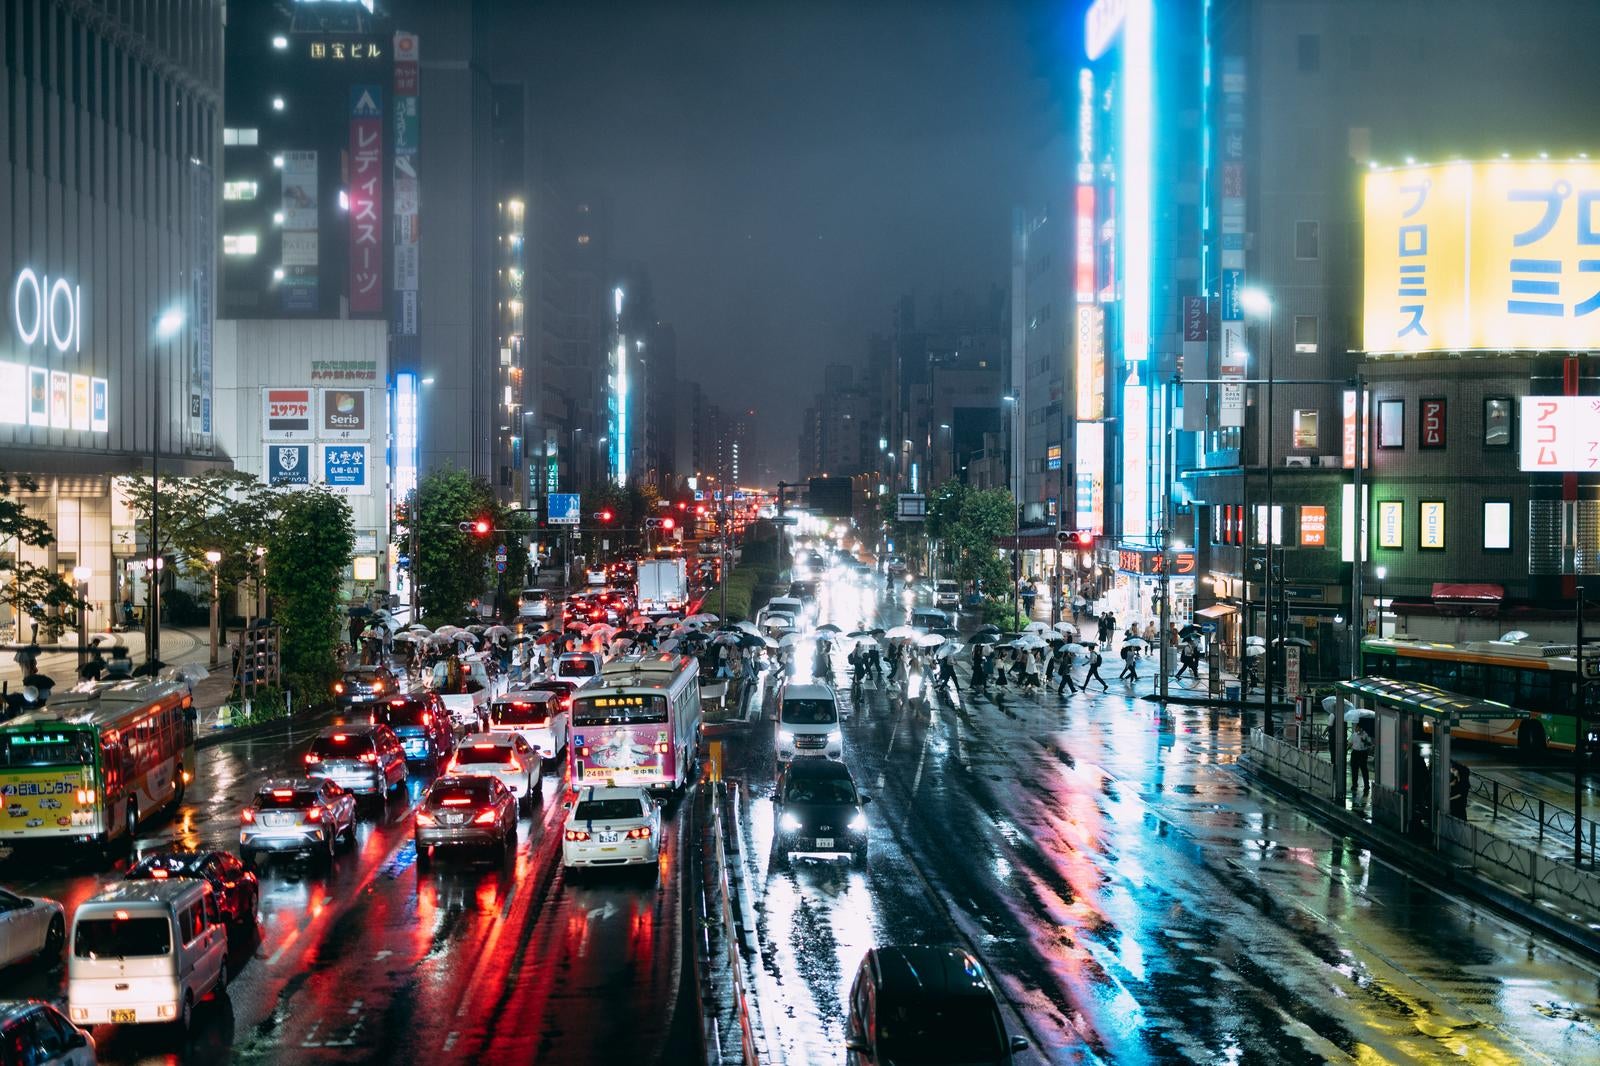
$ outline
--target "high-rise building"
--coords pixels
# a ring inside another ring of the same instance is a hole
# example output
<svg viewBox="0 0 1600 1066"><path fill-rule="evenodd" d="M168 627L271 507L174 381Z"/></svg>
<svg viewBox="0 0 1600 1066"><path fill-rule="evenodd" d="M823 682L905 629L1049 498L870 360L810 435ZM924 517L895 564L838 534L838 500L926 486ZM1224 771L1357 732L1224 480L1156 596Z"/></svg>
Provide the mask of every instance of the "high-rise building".
<svg viewBox="0 0 1600 1066"><path fill-rule="evenodd" d="M1013 290L1009 400L1002 399L1004 419L1016 418L1015 490L1024 526L1057 525L1063 512L1062 501L1067 499L1069 465L1063 454L1070 450L1071 405L1066 373L1072 341L1073 304L1070 289L1071 216L1064 198L1036 212L1016 212L1012 228Z"/></svg>
<svg viewBox="0 0 1600 1066"><path fill-rule="evenodd" d="M19 494L30 515L48 522L57 539L48 549L20 549L21 559L56 573L69 573L86 588L94 628L109 624L124 599L143 602L147 528L134 520L113 484L117 475L191 474L229 461L218 447L214 389L215 258L221 161L224 4L217 0L183 0L161 5L82 4L63 0L6 0L0 7L0 123L8 150L0 172L0 275L4 281L5 342L0 349L0 464L9 476L29 475L39 488ZM28 618L4 601L0 621L26 637Z"/></svg>

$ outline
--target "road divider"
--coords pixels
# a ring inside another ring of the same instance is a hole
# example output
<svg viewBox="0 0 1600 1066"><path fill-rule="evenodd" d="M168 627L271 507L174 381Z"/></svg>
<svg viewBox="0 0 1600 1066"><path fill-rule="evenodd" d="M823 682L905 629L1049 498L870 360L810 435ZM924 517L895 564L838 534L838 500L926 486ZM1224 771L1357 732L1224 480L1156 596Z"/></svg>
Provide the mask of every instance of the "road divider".
<svg viewBox="0 0 1600 1066"><path fill-rule="evenodd" d="M695 881L699 927L695 940L705 1062L717 1066L733 1063L755 1066L762 1061L753 1018L753 1004L745 977L743 956L755 957L754 936L749 917L752 913L746 897L740 852L737 785L718 781L698 791L707 816L700 820L700 875Z"/></svg>

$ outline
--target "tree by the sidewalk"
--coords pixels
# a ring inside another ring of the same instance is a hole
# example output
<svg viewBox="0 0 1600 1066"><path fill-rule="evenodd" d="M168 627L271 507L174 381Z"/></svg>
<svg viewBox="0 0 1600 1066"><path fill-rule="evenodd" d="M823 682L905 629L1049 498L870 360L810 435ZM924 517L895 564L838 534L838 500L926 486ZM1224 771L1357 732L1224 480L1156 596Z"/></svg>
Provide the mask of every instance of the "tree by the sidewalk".
<svg viewBox="0 0 1600 1066"><path fill-rule="evenodd" d="M927 533L948 573L958 581L971 584L983 592L986 615L1005 617L1011 611L1012 577L1010 568L998 544L1016 531L1016 504L1007 489L974 490L953 479L941 485L930 494L928 501Z"/></svg>
<svg viewBox="0 0 1600 1066"><path fill-rule="evenodd" d="M469 601L483 594L487 586L488 561L496 546L506 541L498 536L482 537L460 531L459 524L485 518L498 527L502 525L502 513L490 483L458 470L444 470L431 473L422 480L408 510L417 526L416 551L411 561L424 619L431 624L458 623ZM409 550L408 540L400 540L401 550Z"/></svg>
<svg viewBox="0 0 1600 1066"><path fill-rule="evenodd" d="M15 617L27 612L37 623L40 636L47 640L55 640L66 627L76 624L78 612L86 608L70 583L52 570L21 558L21 551L14 550L0 557L0 593L11 606ZM56 540L47 522L29 515L21 502L14 498L13 492L37 492L38 484L25 475L16 475L0 470L0 544L33 549L46 549ZM17 633L18 640L27 638L31 634Z"/></svg>
<svg viewBox="0 0 1600 1066"><path fill-rule="evenodd" d="M162 477L159 482L159 540L155 546L157 554L174 557L177 564L190 574L203 573L209 588L210 565L204 557L211 550L223 556L217 566L221 588L233 588L252 576L256 567L256 547L264 545L286 493L267 486L255 475L237 471L213 470L191 477ZM150 478L121 478L117 484L123 500L148 538L156 491Z"/></svg>
<svg viewBox="0 0 1600 1066"><path fill-rule="evenodd" d="M341 608L345 568L350 566L355 543L352 511L344 499L320 489L287 493L267 540L266 571L274 618L281 626L282 671L289 686L306 693L323 692L341 666L336 654L341 632Z"/></svg>

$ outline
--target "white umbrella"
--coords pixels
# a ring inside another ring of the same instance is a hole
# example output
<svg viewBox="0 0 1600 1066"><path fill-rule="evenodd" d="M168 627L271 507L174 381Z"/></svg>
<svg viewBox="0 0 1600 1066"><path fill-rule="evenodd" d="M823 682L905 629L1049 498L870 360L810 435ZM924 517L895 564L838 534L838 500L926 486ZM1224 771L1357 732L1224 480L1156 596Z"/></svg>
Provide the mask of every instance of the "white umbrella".
<svg viewBox="0 0 1600 1066"><path fill-rule="evenodd" d="M425 634L407 632L403 632L398 634L393 638L395 643L401 643L399 644L421 642L427 639Z"/></svg>
<svg viewBox="0 0 1600 1066"><path fill-rule="evenodd" d="M770 637L762 637L765 647L769 649L776 649L780 647L779 642Z"/></svg>
<svg viewBox="0 0 1600 1066"><path fill-rule="evenodd" d="M488 628L484 635L492 639L504 636L508 637L512 635L512 631L506 626L497 624Z"/></svg>
<svg viewBox="0 0 1600 1066"><path fill-rule="evenodd" d="M1246 657L1260 657L1265 655L1265 646L1257 644L1250 644L1244 649Z"/></svg>
<svg viewBox="0 0 1600 1066"><path fill-rule="evenodd" d="M889 629L884 635L884 639L891 640L915 640L925 634L919 629L906 625L900 625Z"/></svg>
<svg viewBox="0 0 1600 1066"><path fill-rule="evenodd" d="M1011 647L1023 650L1041 650L1048 647L1047 642L1033 634L1027 634L1011 643Z"/></svg>
<svg viewBox="0 0 1600 1066"><path fill-rule="evenodd" d="M947 642L936 651L935 656L941 659L953 657L963 649L963 645L953 642Z"/></svg>
<svg viewBox="0 0 1600 1066"><path fill-rule="evenodd" d="M919 647L928 648L933 648L945 643L947 639L941 635L932 633L926 633L915 638L915 642Z"/></svg>
<svg viewBox="0 0 1600 1066"><path fill-rule="evenodd" d="M1148 646L1148 644L1144 639L1137 637L1132 637L1125 640L1122 644L1126 647L1132 647L1139 648Z"/></svg>
<svg viewBox="0 0 1600 1066"><path fill-rule="evenodd" d="M1362 719L1375 717L1375 713L1372 709L1361 708L1353 706L1347 706L1344 716L1345 723L1356 724Z"/></svg>
<svg viewBox="0 0 1600 1066"><path fill-rule="evenodd" d="M172 675L181 680L191 683L203 680L209 676L209 670L199 663L188 663L169 668Z"/></svg>
<svg viewBox="0 0 1600 1066"><path fill-rule="evenodd" d="M1022 631L1023 633L1043 635L1050 633L1051 627L1044 623L1038 621L1034 621L1027 624Z"/></svg>
<svg viewBox="0 0 1600 1066"><path fill-rule="evenodd" d="M1073 623L1065 621L1061 621L1054 624L1053 628L1056 632L1067 635L1076 635L1078 631L1078 627Z"/></svg>
<svg viewBox="0 0 1600 1066"><path fill-rule="evenodd" d="M414 632L429 633L433 632L428 627L421 623L417 622L412 624L407 627L408 631Z"/></svg>
<svg viewBox="0 0 1600 1066"><path fill-rule="evenodd" d="M777 643L777 647L793 647L798 645L801 640L801 635L794 633L789 633L780 639Z"/></svg>
<svg viewBox="0 0 1600 1066"><path fill-rule="evenodd" d="M1516 642L1526 640L1530 638L1529 632L1518 630L1513 630L1502 635L1498 638L1502 642Z"/></svg>
<svg viewBox="0 0 1600 1066"><path fill-rule="evenodd" d="M1246 646L1257 646L1264 647L1266 643L1265 638L1260 636L1253 635L1246 637L1245 642Z"/></svg>
<svg viewBox="0 0 1600 1066"><path fill-rule="evenodd" d="M627 619L629 627L639 627L651 625L652 620L642 615L636 614Z"/></svg>
<svg viewBox="0 0 1600 1066"><path fill-rule="evenodd" d="M746 620L741 620L734 624L738 627L737 628L751 635L757 636L761 635L758 627L753 623Z"/></svg>
<svg viewBox="0 0 1600 1066"><path fill-rule="evenodd" d="M680 642L676 639L667 639L659 644L659 649L663 652L670 653L677 650Z"/></svg>
<svg viewBox="0 0 1600 1066"><path fill-rule="evenodd" d="M766 627L776 629L787 629L792 628L792 623L788 617L780 614L769 617L763 623Z"/></svg>
<svg viewBox="0 0 1600 1066"><path fill-rule="evenodd" d="M721 620L717 615L709 613L697 613L685 619L685 623L715 623Z"/></svg>

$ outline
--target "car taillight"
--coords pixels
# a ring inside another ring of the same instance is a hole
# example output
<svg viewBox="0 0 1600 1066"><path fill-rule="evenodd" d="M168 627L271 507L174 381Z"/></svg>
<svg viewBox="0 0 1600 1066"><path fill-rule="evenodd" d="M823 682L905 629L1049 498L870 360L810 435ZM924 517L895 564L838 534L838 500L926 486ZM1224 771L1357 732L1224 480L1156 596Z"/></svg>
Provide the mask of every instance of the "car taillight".
<svg viewBox="0 0 1600 1066"><path fill-rule="evenodd" d="M80 789L76 791L76 800L79 805L91 805L96 801L97 795L95 789Z"/></svg>
<svg viewBox="0 0 1600 1066"><path fill-rule="evenodd" d="M321 806L314 805L306 810L306 819L313 822L320 821L323 813Z"/></svg>
<svg viewBox="0 0 1600 1066"><path fill-rule="evenodd" d="M418 810L416 816L416 822L420 825L431 825L435 824L435 820L433 816L427 812L422 810Z"/></svg>
<svg viewBox="0 0 1600 1066"><path fill-rule="evenodd" d="M669 751L670 746L668 742L661 742L656 745L656 753L665 754Z"/></svg>
<svg viewBox="0 0 1600 1066"><path fill-rule="evenodd" d="M587 831L569 829L565 831L565 840L569 841L578 842L586 841L590 839L590 835Z"/></svg>
<svg viewBox="0 0 1600 1066"><path fill-rule="evenodd" d="M245 808L241 814L241 822L245 824L253 824L255 821L255 811L251 808Z"/></svg>
<svg viewBox="0 0 1600 1066"><path fill-rule="evenodd" d="M565 710L570 710L573 705L573 700L571 696L566 696L561 699L560 706Z"/></svg>
<svg viewBox="0 0 1600 1066"><path fill-rule="evenodd" d="M479 824L483 825L492 824L496 818L496 812L492 809L488 809L479 813L474 819L474 824Z"/></svg>
<svg viewBox="0 0 1600 1066"><path fill-rule="evenodd" d="M304 756L304 760L307 765L314 765L322 761L320 756L314 753L308 753Z"/></svg>
<svg viewBox="0 0 1600 1066"><path fill-rule="evenodd" d="M359 760L368 763L375 763L377 760L377 756L375 752L364 752L359 755Z"/></svg>
<svg viewBox="0 0 1600 1066"><path fill-rule="evenodd" d="M590 747L586 745L580 748L580 755L585 758L590 757Z"/></svg>
<svg viewBox="0 0 1600 1066"><path fill-rule="evenodd" d="M374 681L372 685L372 691L376 694L381 694L384 690L384 684L380 681Z"/></svg>
<svg viewBox="0 0 1600 1066"><path fill-rule="evenodd" d="M345 685L341 682L336 682L333 687L336 694L343 694L345 691Z"/></svg>
<svg viewBox="0 0 1600 1066"><path fill-rule="evenodd" d="M424 727L431 726L432 720L432 713L426 710L422 712L422 724Z"/></svg>
<svg viewBox="0 0 1600 1066"><path fill-rule="evenodd" d="M649 839L651 835L651 828L646 826L630 829L627 833L627 839Z"/></svg>
<svg viewBox="0 0 1600 1066"><path fill-rule="evenodd" d="M162 868L158 868L151 871L152 877L155 879L167 879L169 876L169 871Z"/></svg>

